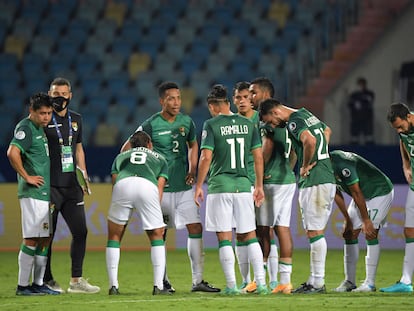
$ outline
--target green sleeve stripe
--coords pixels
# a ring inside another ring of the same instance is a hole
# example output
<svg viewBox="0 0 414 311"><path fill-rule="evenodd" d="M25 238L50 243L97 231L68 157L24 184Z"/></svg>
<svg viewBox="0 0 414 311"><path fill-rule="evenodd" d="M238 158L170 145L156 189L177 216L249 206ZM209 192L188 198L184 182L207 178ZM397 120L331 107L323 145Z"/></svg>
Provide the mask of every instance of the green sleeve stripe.
<svg viewBox="0 0 414 311"><path fill-rule="evenodd" d="M256 238L252 238L254 239L251 239L246 242L248 246L249 245L254 243L258 243L258 239Z"/></svg>
<svg viewBox="0 0 414 311"><path fill-rule="evenodd" d="M42 256L46 257L47 256L49 247L40 247L38 246L35 251L35 255Z"/></svg>
<svg viewBox="0 0 414 311"><path fill-rule="evenodd" d="M367 245L378 245L379 243L378 239L372 239L374 240L369 240L365 241L367 242Z"/></svg>
<svg viewBox="0 0 414 311"><path fill-rule="evenodd" d="M201 239L202 237L202 233L198 233L200 234L189 234L189 238L194 239Z"/></svg>
<svg viewBox="0 0 414 311"><path fill-rule="evenodd" d="M230 240L221 240L223 241L219 241L219 248L227 246L232 246L232 244Z"/></svg>
<svg viewBox="0 0 414 311"><path fill-rule="evenodd" d="M20 249L22 252L30 256L34 256L35 254L35 249L32 249L27 246L23 244L21 244Z"/></svg>
<svg viewBox="0 0 414 311"><path fill-rule="evenodd" d="M120 248L120 242L118 241L112 240L108 240L107 243L107 247L112 248Z"/></svg>
<svg viewBox="0 0 414 311"><path fill-rule="evenodd" d="M358 239L355 239L351 240L345 240L345 244L348 245L358 244Z"/></svg>
<svg viewBox="0 0 414 311"><path fill-rule="evenodd" d="M312 243L313 243L325 237L324 236L323 234L316 236L309 239L309 242Z"/></svg>
<svg viewBox="0 0 414 311"><path fill-rule="evenodd" d="M151 241L151 246L164 246L164 241L162 240L155 240Z"/></svg>

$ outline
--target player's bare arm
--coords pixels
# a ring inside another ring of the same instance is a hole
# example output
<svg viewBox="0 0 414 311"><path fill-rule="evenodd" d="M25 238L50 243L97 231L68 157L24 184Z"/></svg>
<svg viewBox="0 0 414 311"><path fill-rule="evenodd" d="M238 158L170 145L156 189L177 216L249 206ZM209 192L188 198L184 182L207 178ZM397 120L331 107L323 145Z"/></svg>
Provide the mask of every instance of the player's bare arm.
<svg viewBox="0 0 414 311"><path fill-rule="evenodd" d="M257 207L261 206L264 200L263 180L264 170L264 165L262 149L260 147L252 150L252 154L254 159L254 168L256 177L255 182L255 187L253 195L255 203Z"/></svg>
<svg viewBox="0 0 414 311"><path fill-rule="evenodd" d="M200 206L200 202L204 201L204 195L202 187L203 183L207 176L208 172L212 159L212 151L208 149L202 149L199 162L197 176L198 176L196 184L194 198L195 203L199 208Z"/></svg>
<svg viewBox="0 0 414 311"><path fill-rule="evenodd" d="M376 238L377 232L373 225L371 220L369 216L368 210L366 204L366 200L359 185L359 183L355 183L355 184L349 186L353 200L354 200L360 213L362 221L362 230L365 234L365 235L368 240Z"/></svg>
<svg viewBox="0 0 414 311"><path fill-rule="evenodd" d="M300 174L303 178L309 175L311 169L316 165L316 161L312 163L311 162L316 149L316 143L317 141L315 137L311 134L309 130L306 130L301 133L300 138L301 141L303 145L303 161L302 166L300 169Z"/></svg>
<svg viewBox="0 0 414 311"><path fill-rule="evenodd" d="M342 192L337 188L336 190L335 199L334 199L336 204L344 217L345 220L343 234L343 238L349 240L353 238L353 225L348 213Z"/></svg>
<svg viewBox="0 0 414 311"><path fill-rule="evenodd" d="M401 140L400 141L400 151L402 160L403 168L404 175L408 184L411 184L412 182L412 170L410 160L410 156L405 146Z"/></svg>
<svg viewBox="0 0 414 311"><path fill-rule="evenodd" d="M162 199L162 198L165 185L167 181L168 180L164 177L160 176L158 179L158 186L157 184L159 195L159 199L161 203Z"/></svg>
<svg viewBox="0 0 414 311"><path fill-rule="evenodd" d="M330 127L326 126L326 128L324 130L324 134L326 141L327 144L329 144L331 135L332 133L332 129L331 131Z"/></svg>
<svg viewBox="0 0 414 311"><path fill-rule="evenodd" d="M269 161L271 159L274 146L274 142L273 141L270 137L266 136L263 136L262 139L262 145L263 159L265 164L267 164Z"/></svg>
<svg viewBox="0 0 414 311"><path fill-rule="evenodd" d="M189 142L188 145L188 152L189 170L186 176L185 180L187 185L193 185L195 182L195 178L197 169L198 157L198 152L199 148L197 140L192 141L194 142Z"/></svg>

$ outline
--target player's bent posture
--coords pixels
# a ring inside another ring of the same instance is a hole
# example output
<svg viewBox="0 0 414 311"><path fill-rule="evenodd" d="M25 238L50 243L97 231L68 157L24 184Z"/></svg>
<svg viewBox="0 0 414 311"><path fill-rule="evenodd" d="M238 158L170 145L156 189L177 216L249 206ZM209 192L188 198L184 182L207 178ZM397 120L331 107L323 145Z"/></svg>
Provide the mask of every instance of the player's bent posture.
<svg viewBox="0 0 414 311"><path fill-rule="evenodd" d="M388 112L387 118L391 125L397 132L400 138L400 150L402 159L404 175L409 186L405 208L405 223L404 227L405 245L405 253L402 274L402 276L396 284L380 289L381 292L413 292L412 282L412 278L414 271L414 183L413 179L414 161L413 153L414 147L414 115L404 103L393 103Z"/></svg>
<svg viewBox="0 0 414 311"><path fill-rule="evenodd" d="M13 138L10 143L7 153L11 166L17 172L18 188L18 195L21 211L23 241L21 245L18 257L18 285L15 294L25 296L51 294L55 295L60 293L50 289L43 283L43 277L46 269L48 248L50 244L50 210L49 206L50 196L50 164L48 144L44 129L51 119L52 115L52 105L47 94L39 93L30 97L29 116L19 122L16 126ZM32 286L28 283L32 274Z"/></svg>
<svg viewBox="0 0 414 311"><path fill-rule="evenodd" d="M296 187L296 181L294 173L292 169L296 162L296 155L292 149L292 143L288 135L287 129L278 127L274 124L271 114L261 116L263 123L261 127L262 146L264 161L264 186L265 200L263 206L256 210L257 224L266 227L267 231L274 230L276 236L278 237L280 249L280 256L277 269L280 275L280 282L271 287L273 293L277 293L290 294L292 290L291 278L292 268L292 259L293 245L290 227L291 212L293 199Z"/></svg>
<svg viewBox="0 0 414 311"><path fill-rule="evenodd" d="M216 232L219 245L219 257L226 281L225 294L232 295L241 294L236 284L235 266L235 257L232 246L232 231L235 226L238 241L247 244L248 260L252 266L257 284L257 293L266 295L268 291L265 281L265 274L263 264L263 256L255 232L256 226L255 222L254 205L261 206L264 197L263 188L263 159L261 149L260 137L257 129L251 121L239 115L231 113L226 89L220 85L215 85L207 97L208 108L213 118L204 123L202 135L201 152L199 163L197 180L194 197L195 202L199 206L204 197L202 186L209 172L207 201L206 206L206 230ZM251 151L253 155L256 175L254 194L251 191L251 185L247 171L248 155Z"/></svg>
<svg viewBox="0 0 414 311"><path fill-rule="evenodd" d="M153 115L137 128L148 133L152 140L154 150L164 156L168 163L169 170L168 174L172 177L165 186L164 193L161 204L164 221L167 225L164 236L165 241L168 228L182 229L186 228L188 232L187 247L188 256L190 260L192 276L191 292L220 292L220 289L216 288L203 279L204 269L204 251L202 235L203 231L199 210L193 200L194 192L192 186L194 184L198 157L198 145L194 123L190 117L180 112L182 102L180 90L177 84L173 82L164 82L158 87L159 99L162 110ZM175 292L168 278L167 271L164 273L164 287L168 288L171 292ZM125 143L123 148L129 144Z"/></svg>
<svg viewBox="0 0 414 311"><path fill-rule="evenodd" d="M165 225L163 221L160 203L165 183L168 178L168 168L166 160L159 154L153 151L151 140L147 133L139 131L131 136L129 140L131 149L122 152L115 159L111 169L113 188L111 203L108 214L108 238L106 250L106 261L109 280L109 295L119 295L118 270L120 258L120 243L131 215L134 210L141 216L143 228L147 234L151 244L151 259L153 267L153 277L154 285L152 295L171 294L168 289L164 288L163 281L166 260L165 247L163 237Z"/></svg>
<svg viewBox="0 0 414 311"><path fill-rule="evenodd" d="M345 241L344 250L344 266L345 280L334 290L338 292L371 292L376 290L375 283L376 275L380 254L380 246L378 240L378 233L381 226L385 223L387 215L392 203L394 193L392 184L388 177L379 169L371 163L357 154L340 150L330 151L330 156L337 184L337 189L335 201L345 218L345 223L343 236ZM367 253L365 260L366 277L362 284L356 288L356 268L359 256L359 252L358 237L361 231L365 234L367 245ZM353 198L346 209L344 198L341 191L345 192Z"/></svg>
<svg viewBox="0 0 414 311"><path fill-rule="evenodd" d="M270 115L275 125L281 127L286 126L297 156L300 169L299 190L299 205L302 213L303 225L310 243L310 277L291 293L300 294L326 293L325 280L325 266L327 250L327 244L324 235L324 231L330 215L335 194L335 179L333 173L328 151L328 145L331 132L329 127L304 108L294 109L284 105L274 99L267 99L260 104L259 110L260 116Z"/></svg>

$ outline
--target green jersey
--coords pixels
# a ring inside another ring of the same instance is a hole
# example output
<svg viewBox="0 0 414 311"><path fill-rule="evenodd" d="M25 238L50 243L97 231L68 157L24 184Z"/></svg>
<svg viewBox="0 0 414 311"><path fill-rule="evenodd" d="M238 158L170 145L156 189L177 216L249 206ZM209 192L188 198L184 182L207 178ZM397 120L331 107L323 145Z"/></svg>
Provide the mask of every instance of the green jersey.
<svg viewBox="0 0 414 311"><path fill-rule="evenodd" d="M158 185L158 178L161 177L168 179L168 168L167 163L163 156L156 152L144 147L136 147L138 148L133 148L119 154L112 163L111 174L118 174L115 183L124 178L134 176L142 177L150 181L156 185Z"/></svg>
<svg viewBox="0 0 414 311"><path fill-rule="evenodd" d="M340 188L348 194L351 195L350 186L358 183L364 196L368 200L379 196L383 196L391 192L393 185L387 176L379 169L374 165L365 159L354 153L337 150L330 152L330 154L336 181Z"/></svg>
<svg viewBox="0 0 414 311"><path fill-rule="evenodd" d="M207 149L212 150L213 154L212 162L210 166L208 184L208 193L228 193L251 192L251 183L248 177L248 157L252 150L262 147L258 130L250 120L237 114L232 115L220 115L208 120L204 123L202 136L201 149Z"/></svg>
<svg viewBox="0 0 414 311"><path fill-rule="evenodd" d="M302 108L291 114L287 124L287 128L297 155L299 167L303 166L303 145L300 139L300 136L304 130L308 130L316 139L316 145L315 152L310 163L317 162L317 163L312 169L309 176L305 178L301 176L299 180L299 188L303 188L321 184L330 183L335 184L335 179L333 173L331 162L329 158L328 147L328 143L324 134L324 131L327 126L305 108Z"/></svg>
<svg viewBox="0 0 414 311"><path fill-rule="evenodd" d="M18 198L32 198L45 201L50 201L50 164L48 144L47 139L43 127L37 126L28 118L25 118L16 125L13 138L11 141L10 145L14 145L20 149L24 169L31 176L42 176L44 179L44 183L42 186L38 187L28 184L19 174L17 175L18 185Z"/></svg>
<svg viewBox="0 0 414 311"><path fill-rule="evenodd" d="M181 113L177 115L174 121L170 122L163 118L160 112L158 112L145 121L143 123L138 129L147 132L150 136L152 140L154 150L164 156L168 163L168 174L171 178L164 189L165 192L177 192L189 190L192 186L186 184L185 179L189 169L188 156L188 149L187 144L196 141L196 133L194 123L190 117Z"/></svg>
<svg viewBox="0 0 414 311"><path fill-rule="evenodd" d="M408 134L400 133L399 132L399 136L401 141L404 145L410 157L410 162L411 168L414 174L414 132L413 132ZM414 191L414 178L413 180L410 185L409 184L410 189Z"/></svg>
<svg viewBox="0 0 414 311"><path fill-rule="evenodd" d="M287 128L274 128L267 124L261 124L261 133L262 137L267 137L273 141L273 150L269 161L265 164L264 171L264 184L291 184L296 182L294 173L290 165L290 157L292 142L288 135Z"/></svg>
<svg viewBox="0 0 414 311"><path fill-rule="evenodd" d="M254 161L252 153L250 151L248 158L248 175L252 185L254 185L255 181L255 180ZM257 111L254 111L254 114L249 118L248 119L252 121L255 127L258 128L260 123L259 114Z"/></svg>

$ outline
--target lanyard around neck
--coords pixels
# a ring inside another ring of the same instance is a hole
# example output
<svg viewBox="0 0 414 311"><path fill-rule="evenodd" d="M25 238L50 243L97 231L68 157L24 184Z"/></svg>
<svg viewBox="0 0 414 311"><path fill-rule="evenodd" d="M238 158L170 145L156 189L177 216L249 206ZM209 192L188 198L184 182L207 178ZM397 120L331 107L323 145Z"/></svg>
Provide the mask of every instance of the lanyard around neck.
<svg viewBox="0 0 414 311"><path fill-rule="evenodd" d="M60 130L55 117L55 114L53 114L52 118L58 137L60 146L64 146L64 143L61 131ZM72 144L73 135L71 123L71 116L68 110L68 127L69 131L68 144L70 147Z"/></svg>

